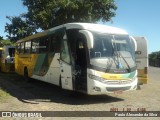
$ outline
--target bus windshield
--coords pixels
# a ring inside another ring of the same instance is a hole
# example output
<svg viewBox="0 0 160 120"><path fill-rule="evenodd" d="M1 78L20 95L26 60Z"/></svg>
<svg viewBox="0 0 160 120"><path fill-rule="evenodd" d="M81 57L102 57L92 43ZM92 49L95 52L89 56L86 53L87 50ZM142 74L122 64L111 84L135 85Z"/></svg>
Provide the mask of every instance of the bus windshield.
<svg viewBox="0 0 160 120"><path fill-rule="evenodd" d="M94 39L94 45L92 49L90 49L90 63L91 65L106 69L106 70L110 71L111 70L131 70L131 69L136 67L135 60L134 48L134 44L132 40L131 41L128 35L123 35L99 33L92 32Z"/></svg>

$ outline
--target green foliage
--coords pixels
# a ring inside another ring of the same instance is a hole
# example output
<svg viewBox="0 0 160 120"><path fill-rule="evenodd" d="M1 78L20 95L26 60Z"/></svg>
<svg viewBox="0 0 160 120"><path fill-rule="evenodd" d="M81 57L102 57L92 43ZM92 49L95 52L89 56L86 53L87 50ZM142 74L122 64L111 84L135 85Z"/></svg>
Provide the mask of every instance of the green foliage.
<svg viewBox="0 0 160 120"><path fill-rule="evenodd" d="M12 45L13 46L15 44L13 43L9 40L7 40L3 39L3 36L0 36L0 47L3 47L5 45Z"/></svg>
<svg viewBox="0 0 160 120"><path fill-rule="evenodd" d="M149 64L155 66L160 66L160 51L156 52L154 52L150 54L149 55Z"/></svg>
<svg viewBox="0 0 160 120"><path fill-rule="evenodd" d="M1 40L0 43L0 47L3 47L5 45L10 45L14 46L14 43L9 40Z"/></svg>
<svg viewBox="0 0 160 120"><path fill-rule="evenodd" d="M0 41L3 40L3 36L0 36Z"/></svg>
<svg viewBox="0 0 160 120"><path fill-rule="evenodd" d="M28 13L26 15L27 18L34 23L34 24L42 29L47 29L55 26L60 25L64 23L73 22L96 22L100 20L104 21L103 22L112 20L110 19L115 16L115 12L114 12L117 8L115 4L114 0L22 0L25 7L26 5L28 9Z"/></svg>
<svg viewBox="0 0 160 120"><path fill-rule="evenodd" d="M115 16L115 12L114 12L117 8L114 0L21 0L23 1L23 5L27 7L28 8L28 12L17 17L6 16L8 20L9 18L10 23L6 23L5 30L8 34L8 38L13 42L15 42L20 39L33 34L34 33L39 29L45 30L65 23L74 22L93 22L93 23L101 20L101 21L105 22L107 21L111 21L111 18Z"/></svg>
<svg viewBox="0 0 160 120"><path fill-rule="evenodd" d="M149 59L155 60L156 59L160 59L160 51L156 52L154 52L150 54L149 55Z"/></svg>
<svg viewBox="0 0 160 120"><path fill-rule="evenodd" d="M35 33L35 30L31 25L27 19L22 19L24 18L20 16L18 17L14 17L9 16L5 17L10 20L9 21L12 23L8 24L10 23L6 23L5 29L5 33L6 32L10 35L7 35L8 39L9 39L13 42L15 42L20 39L33 34L34 31Z"/></svg>

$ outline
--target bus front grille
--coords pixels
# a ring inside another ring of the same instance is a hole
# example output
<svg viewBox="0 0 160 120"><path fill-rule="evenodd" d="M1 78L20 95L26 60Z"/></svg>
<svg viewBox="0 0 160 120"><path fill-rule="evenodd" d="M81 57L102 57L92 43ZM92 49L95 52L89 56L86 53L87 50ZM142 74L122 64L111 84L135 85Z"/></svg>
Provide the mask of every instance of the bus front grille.
<svg viewBox="0 0 160 120"><path fill-rule="evenodd" d="M112 87L108 87L105 89L109 92L120 91L125 91L130 89L131 87L132 86L127 87L129 86L125 87L120 87L112 88L114 87L110 88Z"/></svg>
<svg viewBox="0 0 160 120"><path fill-rule="evenodd" d="M109 80L105 82L105 83L109 85L118 84L128 84L132 82L131 80Z"/></svg>

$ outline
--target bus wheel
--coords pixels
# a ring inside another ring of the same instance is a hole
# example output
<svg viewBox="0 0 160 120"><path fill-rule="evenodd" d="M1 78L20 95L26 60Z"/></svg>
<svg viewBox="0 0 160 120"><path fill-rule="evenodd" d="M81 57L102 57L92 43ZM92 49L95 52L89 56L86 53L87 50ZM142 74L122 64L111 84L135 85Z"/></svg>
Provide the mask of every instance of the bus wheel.
<svg viewBox="0 0 160 120"><path fill-rule="evenodd" d="M28 82L30 81L30 78L28 76L28 71L26 67L24 70L24 80Z"/></svg>

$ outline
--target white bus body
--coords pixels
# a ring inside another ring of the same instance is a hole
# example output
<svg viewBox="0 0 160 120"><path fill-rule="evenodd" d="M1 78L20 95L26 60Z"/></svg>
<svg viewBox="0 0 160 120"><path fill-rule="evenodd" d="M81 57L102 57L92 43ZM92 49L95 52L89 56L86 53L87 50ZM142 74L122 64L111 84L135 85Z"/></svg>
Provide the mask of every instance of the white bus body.
<svg viewBox="0 0 160 120"><path fill-rule="evenodd" d="M34 49L46 48L43 46L33 47L33 42L42 36L47 37L57 33L61 33L58 37L53 38L61 42L59 48L61 49L55 52L51 62L46 62L51 60L51 54L50 49L49 52L41 54L30 53L30 58L23 65L23 61L21 61L21 66L18 62L19 60L18 54L21 55L21 60L26 58L28 54L23 53L23 55L20 53L17 54L16 61L16 69L21 75L28 76L32 78L47 82L60 86L64 89L80 91L88 94L93 95L111 93L119 91L123 91L134 90L137 88L137 72L135 60L135 49L134 49L136 45L134 40L130 38L127 32L121 29L102 25L86 23L68 23L48 30L38 34L18 41L16 46L22 46L19 51L24 50L24 45L27 41L31 41L29 44L32 50L30 51L37 51ZM45 65L46 63L49 64L49 69ZM52 49L51 43L49 45L51 50ZM31 57L34 56L34 61ZM28 67L31 63L31 68ZM46 39L50 41L49 37Z"/></svg>

